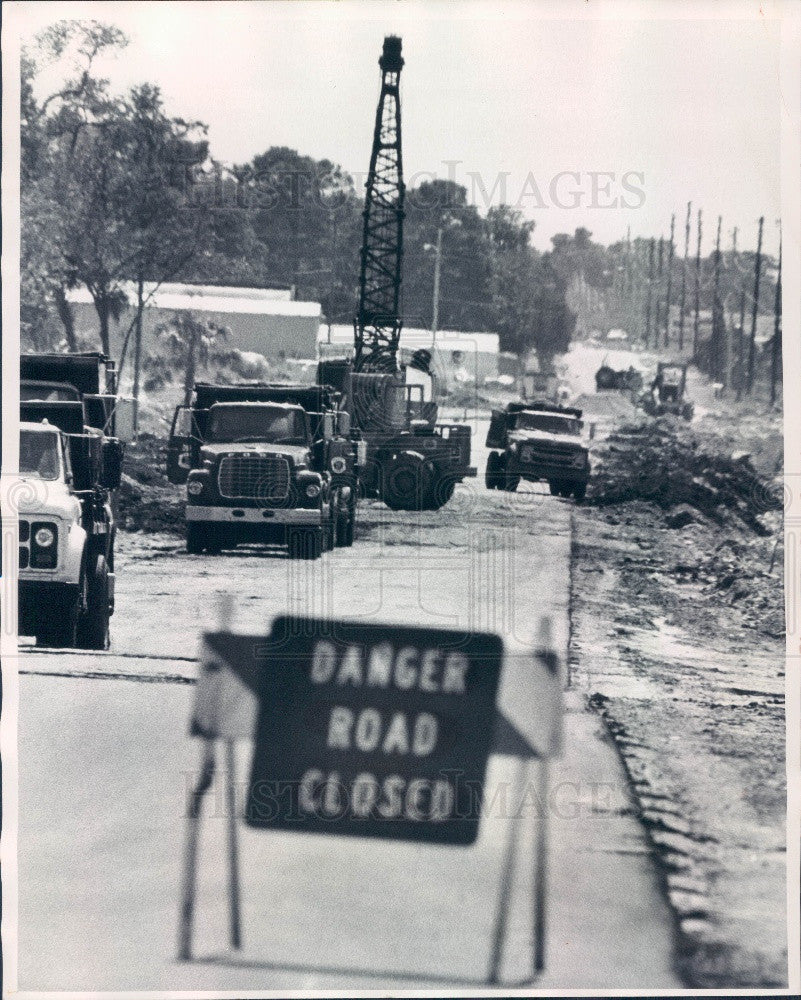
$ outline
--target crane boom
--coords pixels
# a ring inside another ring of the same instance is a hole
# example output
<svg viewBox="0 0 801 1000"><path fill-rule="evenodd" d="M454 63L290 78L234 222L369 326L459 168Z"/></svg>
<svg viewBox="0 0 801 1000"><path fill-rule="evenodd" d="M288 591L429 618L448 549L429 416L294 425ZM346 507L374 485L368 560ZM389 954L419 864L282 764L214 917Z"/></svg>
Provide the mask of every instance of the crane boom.
<svg viewBox="0 0 801 1000"><path fill-rule="evenodd" d="M398 368L397 356L401 329L400 302L404 205L404 188L401 150L400 73L404 63L401 53L401 38L387 35L379 62L381 73L381 90L376 114L374 134L366 191L361 257L358 311L354 325L355 345L354 368L356 372L395 372Z"/></svg>

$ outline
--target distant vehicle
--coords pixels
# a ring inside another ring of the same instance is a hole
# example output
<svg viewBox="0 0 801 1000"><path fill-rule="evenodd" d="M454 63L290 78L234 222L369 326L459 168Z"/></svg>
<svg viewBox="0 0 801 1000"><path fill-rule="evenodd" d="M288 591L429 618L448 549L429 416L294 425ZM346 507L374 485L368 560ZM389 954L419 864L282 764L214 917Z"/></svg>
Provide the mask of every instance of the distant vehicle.
<svg viewBox="0 0 801 1000"><path fill-rule="evenodd" d="M21 380L19 478L30 487L20 494L18 633L35 636L38 646L106 649L109 643L109 621L114 609L115 491L120 484L124 446L115 436L115 375L113 363L101 355L23 355L20 362Z"/></svg>
<svg viewBox="0 0 801 1000"><path fill-rule="evenodd" d="M652 415L673 414L690 422L694 414L693 404L685 399L687 374L687 363L659 362L656 375L649 392L644 395L642 402L645 411Z"/></svg>
<svg viewBox="0 0 801 1000"><path fill-rule="evenodd" d="M618 341L620 342L628 340L628 333L624 330L616 328L609 331L606 336L606 341Z"/></svg>
<svg viewBox="0 0 801 1000"><path fill-rule="evenodd" d="M492 449L488 458L485 479L487 488L515 491L521 480L549 482L550 494L584 500L590 473L589 452L581 438L582 410L544 402L509 403L505 409L492 411L486 446Z"/></svg>
<svg viewBox="0 0 801 1000"><path fill-rule="evenodd" d="M595 372L596 392L613 391L627 393L633 396L640 393L643 387L643 374L632 366L627 369L617 370L605 363Z"/></svg>

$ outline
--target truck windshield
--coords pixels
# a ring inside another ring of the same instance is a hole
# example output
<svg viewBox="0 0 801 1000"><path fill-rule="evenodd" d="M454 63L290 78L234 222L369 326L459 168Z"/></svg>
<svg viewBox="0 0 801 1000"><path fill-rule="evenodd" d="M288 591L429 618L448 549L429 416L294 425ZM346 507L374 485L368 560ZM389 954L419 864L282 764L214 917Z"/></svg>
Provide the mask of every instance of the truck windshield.
<svg viewBox="0 0 801 1000"><path fill-rule="evenodd" d="M545 413L530 413L522 412L517 415L515 423L515 430L537 430L557 434L564 434L578 436L581 429L579 421L576 419L555 414Z"/></svg>
<svg viewBox="0 0 801 1000"><path fill-rule="evenodd" d="M58 479L60 470L59 455L59 436L51 431L33 431L22 429L20 435L19 471L21 475L34 476L44 480L52 481Z"/></svg>
<svg viewBox="0 0 801 1000"><path fill-rule="evenodd" d="M206 440L214 442L235 442L254 441L272 443L282 443L302 445L306 444L306 427L303 412L278 406L262 405L254 406L224 405L214 405L211 409Z"/></svg>

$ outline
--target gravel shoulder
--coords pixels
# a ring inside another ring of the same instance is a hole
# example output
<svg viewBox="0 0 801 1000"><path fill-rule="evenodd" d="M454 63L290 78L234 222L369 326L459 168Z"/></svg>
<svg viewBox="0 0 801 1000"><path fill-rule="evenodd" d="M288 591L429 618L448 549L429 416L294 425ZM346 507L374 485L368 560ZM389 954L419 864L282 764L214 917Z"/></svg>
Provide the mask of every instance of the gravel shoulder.
<svg viewBox="0 0 801 1000"><path fill-rule="evenodd" d="M759 513L757 533L740 516L711 516L694 504L673 505L618 498L614 505L576 510L574 520L571 663L571 680L605 719L621 754L677 919L680 967L688 985L700 988L779 987L787 983L785 836L786 797L785 764L783 563L780 513ZM720 423L714 429L714 446L720 454ZM727 426L728 443L737 443L737 431ZM710 450L713 446L702 425L698 433ZM625 467L625 453L615 460Z"/></svg>

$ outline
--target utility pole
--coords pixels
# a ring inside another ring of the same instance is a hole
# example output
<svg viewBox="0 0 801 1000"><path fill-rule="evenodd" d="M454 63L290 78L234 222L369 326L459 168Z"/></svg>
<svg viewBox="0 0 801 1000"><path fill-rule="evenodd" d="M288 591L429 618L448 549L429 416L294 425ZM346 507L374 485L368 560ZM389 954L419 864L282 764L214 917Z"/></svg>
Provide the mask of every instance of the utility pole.
<svg viewBox="0 0 801 1000"><path fill-rule="evenodd" d="M655 239L651 238L649 242L649 259L647 284L646 315L645 346L648 347L650 343L651 317L652 303L652 288L654 273L655 243Z"/></svg>
<svg viewBox="0 0 801 1000"><path fill-rule="evenodd" d="M744 284L741 290L740 311L740 317L738 335L737 360L738 372L736 386L737 400L741 400L744 377L744 326L746 303L746 292Z"/></svg>
<svg viewBox="0 0 801 1000"><path fill-rule="evenodd" d="M655 310L654 329L654 348L659 349L659 338L661 323L661 298L663 275L663 261L664 239L661 235L658 244L657 271L657 297Z"/></svg>
<svg viewBox="0 0 801 1000"><path fill-rule="evenodd" d="M721 258L720 245L722 217L718 216L714 269L714 284L712 318L712 350L710 354L710 373L716 380L722 376L724 386L727 382L727 352L725 344L725 320L723 332L721 329L721 311L719 295L720 269L720 262ZM715 353L722 348L723 359L719 359Z"/></svg>
<svg viewBox="0 0 801 1000"><path fill-rule="evenodd" d="M688 202L685 229L685 235L684 256L682 264L682 276L680 298L680 310L679 319L678 342L679 352L683 351L684 343L684 317L686 302L686 287L687 265L689 249L691 218L691 202Z"/></svg>
<svg viewBox="0 0 801 1000"><path fill-rule="evenodd" d="M772 408L775 404L781 354L781 330L782 304L781 300L782 290L782 239L780 230L780 239L778 269L774 307L774 331L772 347L770 404Z"/></svg>
<svg viewBox="0 0 801 1000"><path fill-rule="evenodd" d="M702 213L699 208L697 220L697 246L695 276L695 310L694 325L693 348L692 356L694 361L697 357L699 337L700 290L701 254L702 226Z"/></svg>
<svg viewBox="0 0 801 1000"><path fill-rule="evenodd" d="M670 240L668 250L667 275L666 307L665 316L664 346L667 347L669 343L671 312L672 274L672 269L674 254L675 214L674 212L671 217Z"/></svg>
<svg viewBox="0 0 801 1000"><path fill-rule="evenodd" d="M748 370L746 392L750 395L753 389L755 354L755 346L761 270L761 258L764 217L759 218L758 241L755 266L751 333L749 347Z"/></svg>
<svg viewBox="0 0 801 1000"><path fill-rule="evenodd" d="M443 228L441 225L437 232L437 238L435 248L434 282L433 291L432 320L432 345L435 340L438 328L439 314L440 283Z"/></svg>

